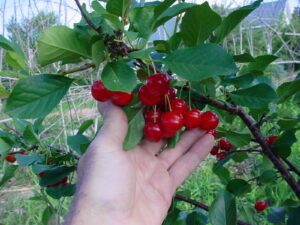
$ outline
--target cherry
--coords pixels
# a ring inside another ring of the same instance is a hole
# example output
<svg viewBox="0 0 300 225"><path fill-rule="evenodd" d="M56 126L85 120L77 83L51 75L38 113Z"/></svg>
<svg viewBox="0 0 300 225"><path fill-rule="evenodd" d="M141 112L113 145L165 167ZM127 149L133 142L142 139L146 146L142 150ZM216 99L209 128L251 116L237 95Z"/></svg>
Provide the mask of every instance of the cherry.
<svg viewBox="0 0 300 225"><path fill-rule="evenodd" d="M147 88L152 95L157 97L161 97L165 94L166 94L170 85L170 81L168 75L167 75L163 73L156 73L158 74L154 74L148 77L146 83Z"/></svg>
<svg viewBox="0 0 300 225"><path fill-rule="evenodd" d="M17 160L16 159L15 155L7 155L5 159L7 162L13 163Z"/></svg>
<svg viewBox="0 0 300 225"><path fill-rule="evenodd" d="M139 98L144 105L151 106L158 104L160 102L162 98L160 97L156 97L151 94L150 93L146 86L144 84L140 89L138 94Z"/></svg>
<svg viewBox="0 0 300 225"><path fill-rule="evenodd" d="M194 128L199 127L199 126L201 122L201 111L195 108L193 109L192 109L184 113L184 125L188 128Z"/></svg>
<svg viewBox="0 0 300 225"><path fill-rule="evenodd" d="M91 93L94 98L98 101L104 102L110 99L111 95L111 91L110 91L106 88L102 82L103 81L95 81L91 87Z"/></svg>
<svg viewBox="0 0 300 225"><path fill-rule="evenodd" d="M212 137L213 135L216 140L217 136L217 132L214 128L213 130L209 130L207 133L212 135Z"/></svg>
<svg viewBox="0 0 300 225"><path fill-rule="evenodd" d="M133 92L129 93L117 91L116 91L112 92L112 94L111 99L114 104L120 106L128 105L132 99L133 97Z"/></svg>
<svg viewBox="0 0 300 225"><path fill-rule="evenodd" d="M163 136L163 133L161 129L159 124L158 123L150 122L148 124L147 122L144 128L144 134L147 140L155 142L157 142L161 140Z"/></svg>
<svg viewBox="0 0 300 225"><path fill-rule="evenodd" d="M260 212L265 210L267 206L267 204L264 200L259 200L261 201L258 201L255 203L255 207L256 211Z"/></svg>
<svg viewBox="0 0 300 225"><path fill-rule="evenodd" d="M268 144L271 145L272 145L274 141L279 137L277 136L269 136L267 140Z"/></svg>
<svg viewBox="0 0 300 225"><path fill-rule="evenodd" d="M220 160L218 161L223 160L225 159L227 155L226 152L218 152L216 155L217 160Z"/></svg>
<svg viewBox="0 0 300 225"><path fill-rule="evenodd" d="M235 147L225 138L223 138L219 140L219 145L220 149L227 151L228 151L232 148Z"/></svg>
<svg viewBox="0 0 300 225"><path fill-rule="evenodd" d="M46 187L56 187L60 185L61 183L62 185L66 183L68 179L68 177L64 177L62 180L54 184L49 185Z"/></svg>
<svg viewBox="0 0 300 225"><path fill-rule="evenodd" d="M213 155L217 155L219 151L219 147L218 146L214 146L211 151L210 154Z"/></svg>
<svg viewBox="0 0 300 225"><path fill-rule="evenodd" d="M175 132L182 128L184 120L182 114L178 112L167 112L163 114L161 118L161 125L164 131Z"/></svg>
<svg viewBox="0 0 300 225"><path fill-rule="evenodd" d="M146 124L148 122L152 122L156 123L160 121L160 118L162 114L161 110L157 109L156 111L152 110L146 111L144 115L145 120Z"/></svg>
<svg viewBox="0 0 300 225"><path fill-rule="evenodd" d="M167 95L170 101L171 100L172 100L176 98L176 96L175 89L170 87L169 88L166 94L165 95L165 96ZM165 97L160 101L160 102L159 104L163 106L165 105Z"/></svg>
<svg viewBox="0 0 300 225"><path fill-rule="evenodd" d="M37 175L40 177L42 177L45 173L45 171L41 172Z"/></svg>
<svg viewBox="0 0 300 225"><path fill-rule="evenodd" d="M171 99L170 103L172 111L178 112L184 114L188 109L187 110L187 105L185 101L181 99L177 98L172 100Z"/></svg>
<svg viewBox="0 0 300 225"><path fill-rule="evenodd" d="M218 116L213 112L209 111L205 112L201 115L201 121L200 128L206 130L210 130L214 129L218 126L219 120Z"/></svg>
<svg viewBox="0 0 300 225"><path fill-rule="evenodd" d="M175 131L163 131L163 137L166 138L170 138L176 135L177 131L173 132Z"/></svg>

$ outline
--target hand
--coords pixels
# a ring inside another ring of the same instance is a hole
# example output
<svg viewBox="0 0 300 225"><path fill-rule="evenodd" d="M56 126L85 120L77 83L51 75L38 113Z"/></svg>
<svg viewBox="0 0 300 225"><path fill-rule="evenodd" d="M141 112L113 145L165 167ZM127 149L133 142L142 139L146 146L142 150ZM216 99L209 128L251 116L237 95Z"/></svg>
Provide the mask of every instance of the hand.
<svg viewBox="0 0 300 225"><path fill-rule="evenodd" d="M200 129L195 129L186 131L182 134L181 139L174 149L167 149L157 155L164 144L163 141L156 143L144 140L140 144L130 151L123 151L122 144L127 132L128 125L126 115L122 109L108 102L99 104L100 111L103 115L104 119L104 124L84 155L80 160L78 168L78 176L77 189L71 212L66 220L65 224L80 225L84 224L91 225L101 224L102 225L161 225L168 212L175 191L207 155L213 147L213 136Z"/></svg>

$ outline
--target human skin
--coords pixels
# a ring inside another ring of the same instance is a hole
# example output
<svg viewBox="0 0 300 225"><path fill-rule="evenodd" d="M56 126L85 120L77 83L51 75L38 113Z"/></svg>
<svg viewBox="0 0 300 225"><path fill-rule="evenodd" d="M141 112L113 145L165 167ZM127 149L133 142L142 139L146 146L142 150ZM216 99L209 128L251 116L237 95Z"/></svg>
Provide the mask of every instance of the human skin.
<svg viewBox="0 0 300 225"><path fill-rule="evenodd" d="M165 143L163 141L159 142L151 142L144 140L136 147L129 151L122 150L122 144L127 132L128 126L126 115L120 107L115 106L109 102L99 104L99 110L104 119L104 123L97 135L90 145L87 151L81 158L78 165L78 176L77 189L70 212L65 221L64 225L157 225L161 225L166 216L176 190L207 155L212 149L214 142L213 136L198 128L186 131L181 136L181 138L174 149L167 149L158 154Z"/></svg>

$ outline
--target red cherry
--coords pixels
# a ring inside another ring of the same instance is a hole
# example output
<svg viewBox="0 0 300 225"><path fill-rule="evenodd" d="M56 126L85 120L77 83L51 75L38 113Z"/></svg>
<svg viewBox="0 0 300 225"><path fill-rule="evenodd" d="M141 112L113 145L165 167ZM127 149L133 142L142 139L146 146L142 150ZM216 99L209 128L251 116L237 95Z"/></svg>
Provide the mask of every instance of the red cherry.
<svg viewBox="0 0 300 225"><path fill-rule="evenodd" d="M167 95L170 101L176 98L176 96L175 89L170 87L169 88L166 94L164 95ZM165 97L163 97L163 98L160 102L159 104L163 106L164 106L166 102L165 101Z"/></svg>
<svg viewBox="0 0 300 225"><path fill-rule="evenodd" d="M200 128L206 130L210 130L214 129L218 126L219 120L218 116L213 112L209 111L205 112L201 115L201 121Z"/></svg>
<svg viewBox="0 0 300 225"><path fill-rule="evenodd" d="M213 135L216 140L217 136L217 132L214 128L213 130L209 130L207 133L212 135L212 137Z"/></svg>
<svg viewBox="0 0 300 225"><path fill-rule="evenodd" d="M164 131L168 131L175 132L182 128L184 122L182 114L178 112L167 112L163 114L161 118L161 125Z"/></svg>
<svg viewBox="0 0 300 225"><path fill-rule="evenodd" d="M163 131L163 137L166 138L170 138L176 135L177 131L173 132L175 131Z"/></svg>
<svg viewBox="0 0 300 225"><path fill-rule="evenodd" d="M146 124L148 122L152 122L156 123L160 121L160 118L162 114L161 110L157 109L156 111L152 110L146 111L144 115L145 120Z"/></svg>
<svg viewBox="0 0 300 225"><path fill-rule="evenodd" d="M148 124L147 122L144 128L144 134L147 140L155 142L157 142L161 140L163 136L163 134L159 124L157 123L149 122Z"/></svg>
<svg viewBox="0 0 300 225"><path fill-rule="evenodd" d="M184 114L188 109L187 110L187 105L185 101L181 99L177 98L178 99L174 99L170 101L170 103L172 111L178 112Z"/></svg>
<svg viewBox="0 0 300 225"><path fill-rule="evenodd" d="M112 94L111 99L114 104L118 106L122 106L127 105L129 104L133 97L133 92L129 93L117 91L116 91L112 92Z"/></svg>
<svg viewBox="0 0 300 225"><path fill-rule="evenodd" d="M65 182L67 183L63 183L62 186L68 186L72 184Z"/></svg>
<svg viewBox="0 0 300 225"><path fill-rule="evenodd" d="M143 85L140 89L138 95L140 100L144 105L151 106L158 104L161 100L163 98L159 97L155 97L151 94L150 93L145 85Z"/></svg>
<svg viewBox="0 0 300 225"><path fill-rule="evenodd" d="M210 154L213 155L217 155L219 151L219 147L218 146L214 146L211 151Z"/></svg>
<svg viewBox="0 0 300 225"><path fill-rule="evenodd" d="M225 138L223 138L219 140L219 145L220 149L227 151L228 151L232 148L235 147Z"/></svg>
<svg viewBox="0 0 300 225"><path fill-rule="evenodd" d="M274 141L279 137L277 136L269 136L267 140L267 142L270 144L268 145L272 145Z"/></svg>
<svg viewBox="0 0 300 225"><path fill-rule="evenodd" d="M111 95L111 91L108 90L101 81L95 81L91 87L91 93L94 98L98 101L104 102L110 99Z"/></svg>
<svg viewBox="0 0 300 225"><path fill-rule="evenodd" d="M54 184L49 185L46 187L56 187L60 185L61 184L63 184L67 182L68 178L69 177L64 177L62 180Z"/></svg>
<svg viewBox="0 0 300 225"><path fill-rule="evenodd" d="M45 173L45 171L41 172L37 175L40 177L42 177Z"/></svg>
<svg viewBox="0 0 300 225"><path fill-rule="evenodd" d="M185 111L184 118L184 125L188 128L194 128L199 127L199 126L201 122L201 111L195 108L190 110L186 112Z"/></svg>
<svg viewBox="0 0 300 225"><path fill-rule="evenodd" d="M170 85L170 81L168 75L162 73L158 73L148 77L146 83L147 88L152 95L158 97L160 97L167 93L168 89Z"/></svg>
<svg viewBox="0 0 300 225"><path fill-rule="evenodd" d="M220 160L218 161L223 160L225 159L227 155L226 152L218 152L216 155L217 160Z"/></svg>
<svg viewBox="0 0 300 225"><path fill-rule="evenodd" d="M7 162L13 163L17 160L16 159L15 155L7 155L5 159Z"/></svg>
<svg viewBox="0 0 300 225"><path fill-rule="evenodd" d="M256 211L260 212L265 210L267 206L267 204L264 200L259 200L261 201L258 201L255 203L255 207Z"/></svg>
<svg viewBox="0 0 300 225"><path fill-rule="evenodd" d="M21 152L17 154L25 155L29 155L29 153L28 153L24 151L25 152Z"/></svg>

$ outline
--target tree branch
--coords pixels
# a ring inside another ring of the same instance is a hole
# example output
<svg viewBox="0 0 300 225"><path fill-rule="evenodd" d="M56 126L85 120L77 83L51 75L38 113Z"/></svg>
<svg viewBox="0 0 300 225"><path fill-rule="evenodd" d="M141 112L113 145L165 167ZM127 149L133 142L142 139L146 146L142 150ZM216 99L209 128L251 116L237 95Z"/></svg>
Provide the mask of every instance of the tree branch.
<svg viewBox="0 0 300 225"><path fill-rule="evenodd" d="M80 156L78 156L78 155L68 151L64 149L59 149L61 148L54 147L50 145L46 145L47 147L54 150L58 152L69 154L74 158L77 160L81 159L80 158Z"/></svg>
<svg viewBox="0 0 300 225"><path fill-rule="evenodd" d="M256 152L259 153L263 153L263 151L261 150L249 149L245 149L247 150L239 150L225 152L228 154L239 153L247 152L250 153Z"/></svg>
<svg viewBox="0 0 300 225"><path fill-rule="evenodd" d="M197 207L206 210L204 211L209 211L209 207L208 206L204 204L194 200L182 195L178 194L176 194L175 197L175 199L186 202ZM240 225L252 225L247 223L246 223L242 221L239 221L238 219L237 224Z"/></svg>
<svg viewBox="0 0 300 225"><path fill-rule="evenodd" d="M300 177L300 170L293 165L287 158L282 158L282 159L290 168L290 170L294 172Z"/></svg>
<svg viewBox="0 0 300 225"><path fill-rule="evenodd" d="M89 18L85 13L80 4L78 0L74 0L81 13L81 14L84 18L90 27L94 29L98 34L103 35L101 31L101 27L97 27Z"/></svg>
<svg viewBox="0 0 300 225"><path fill-rule="evenodd" d="M267 117L265 111L262 116L258 122L257 121L256 125L259 129L263 124L265 122L269 120L269 117Z"/></svg>
<svg viewBox="0 0 300 225"><path fill-rule="evenodd" d="M17 136L22 137L22 134L18 131L12 127L10 126L5 122L3 122L3 125L8 129L14 132Z"/></svg>
<svg viewBox="0 0 300 225"><path fill-rule="evenodd" d="M242 107L238 106L233 106L229 105L217 100L207 98L207 97L203 95L199 95L200 99L207 104L219 109L225 110L230 113L239 116L247 126L248 128L251 132L254 137L260 145L264 154L271 160L274 166L281 174L286 181L292 189L298 198L299 200L300 198L300 184L298 184L294 178L290 173L283 163L272 151L264 136L262 134L260 130L256 125L256 121L248 114L246 113Z"/></svg>
<svg viewBox="0 0 300 225"><path fill-rule="evenodd" d="M64 75L73 73L82 71L86 70L90 68L95 68L95 65L93 64L86 64L80 67L76 68L75 68L71 70L66 71L62 71L61 74Z"/></svg>

